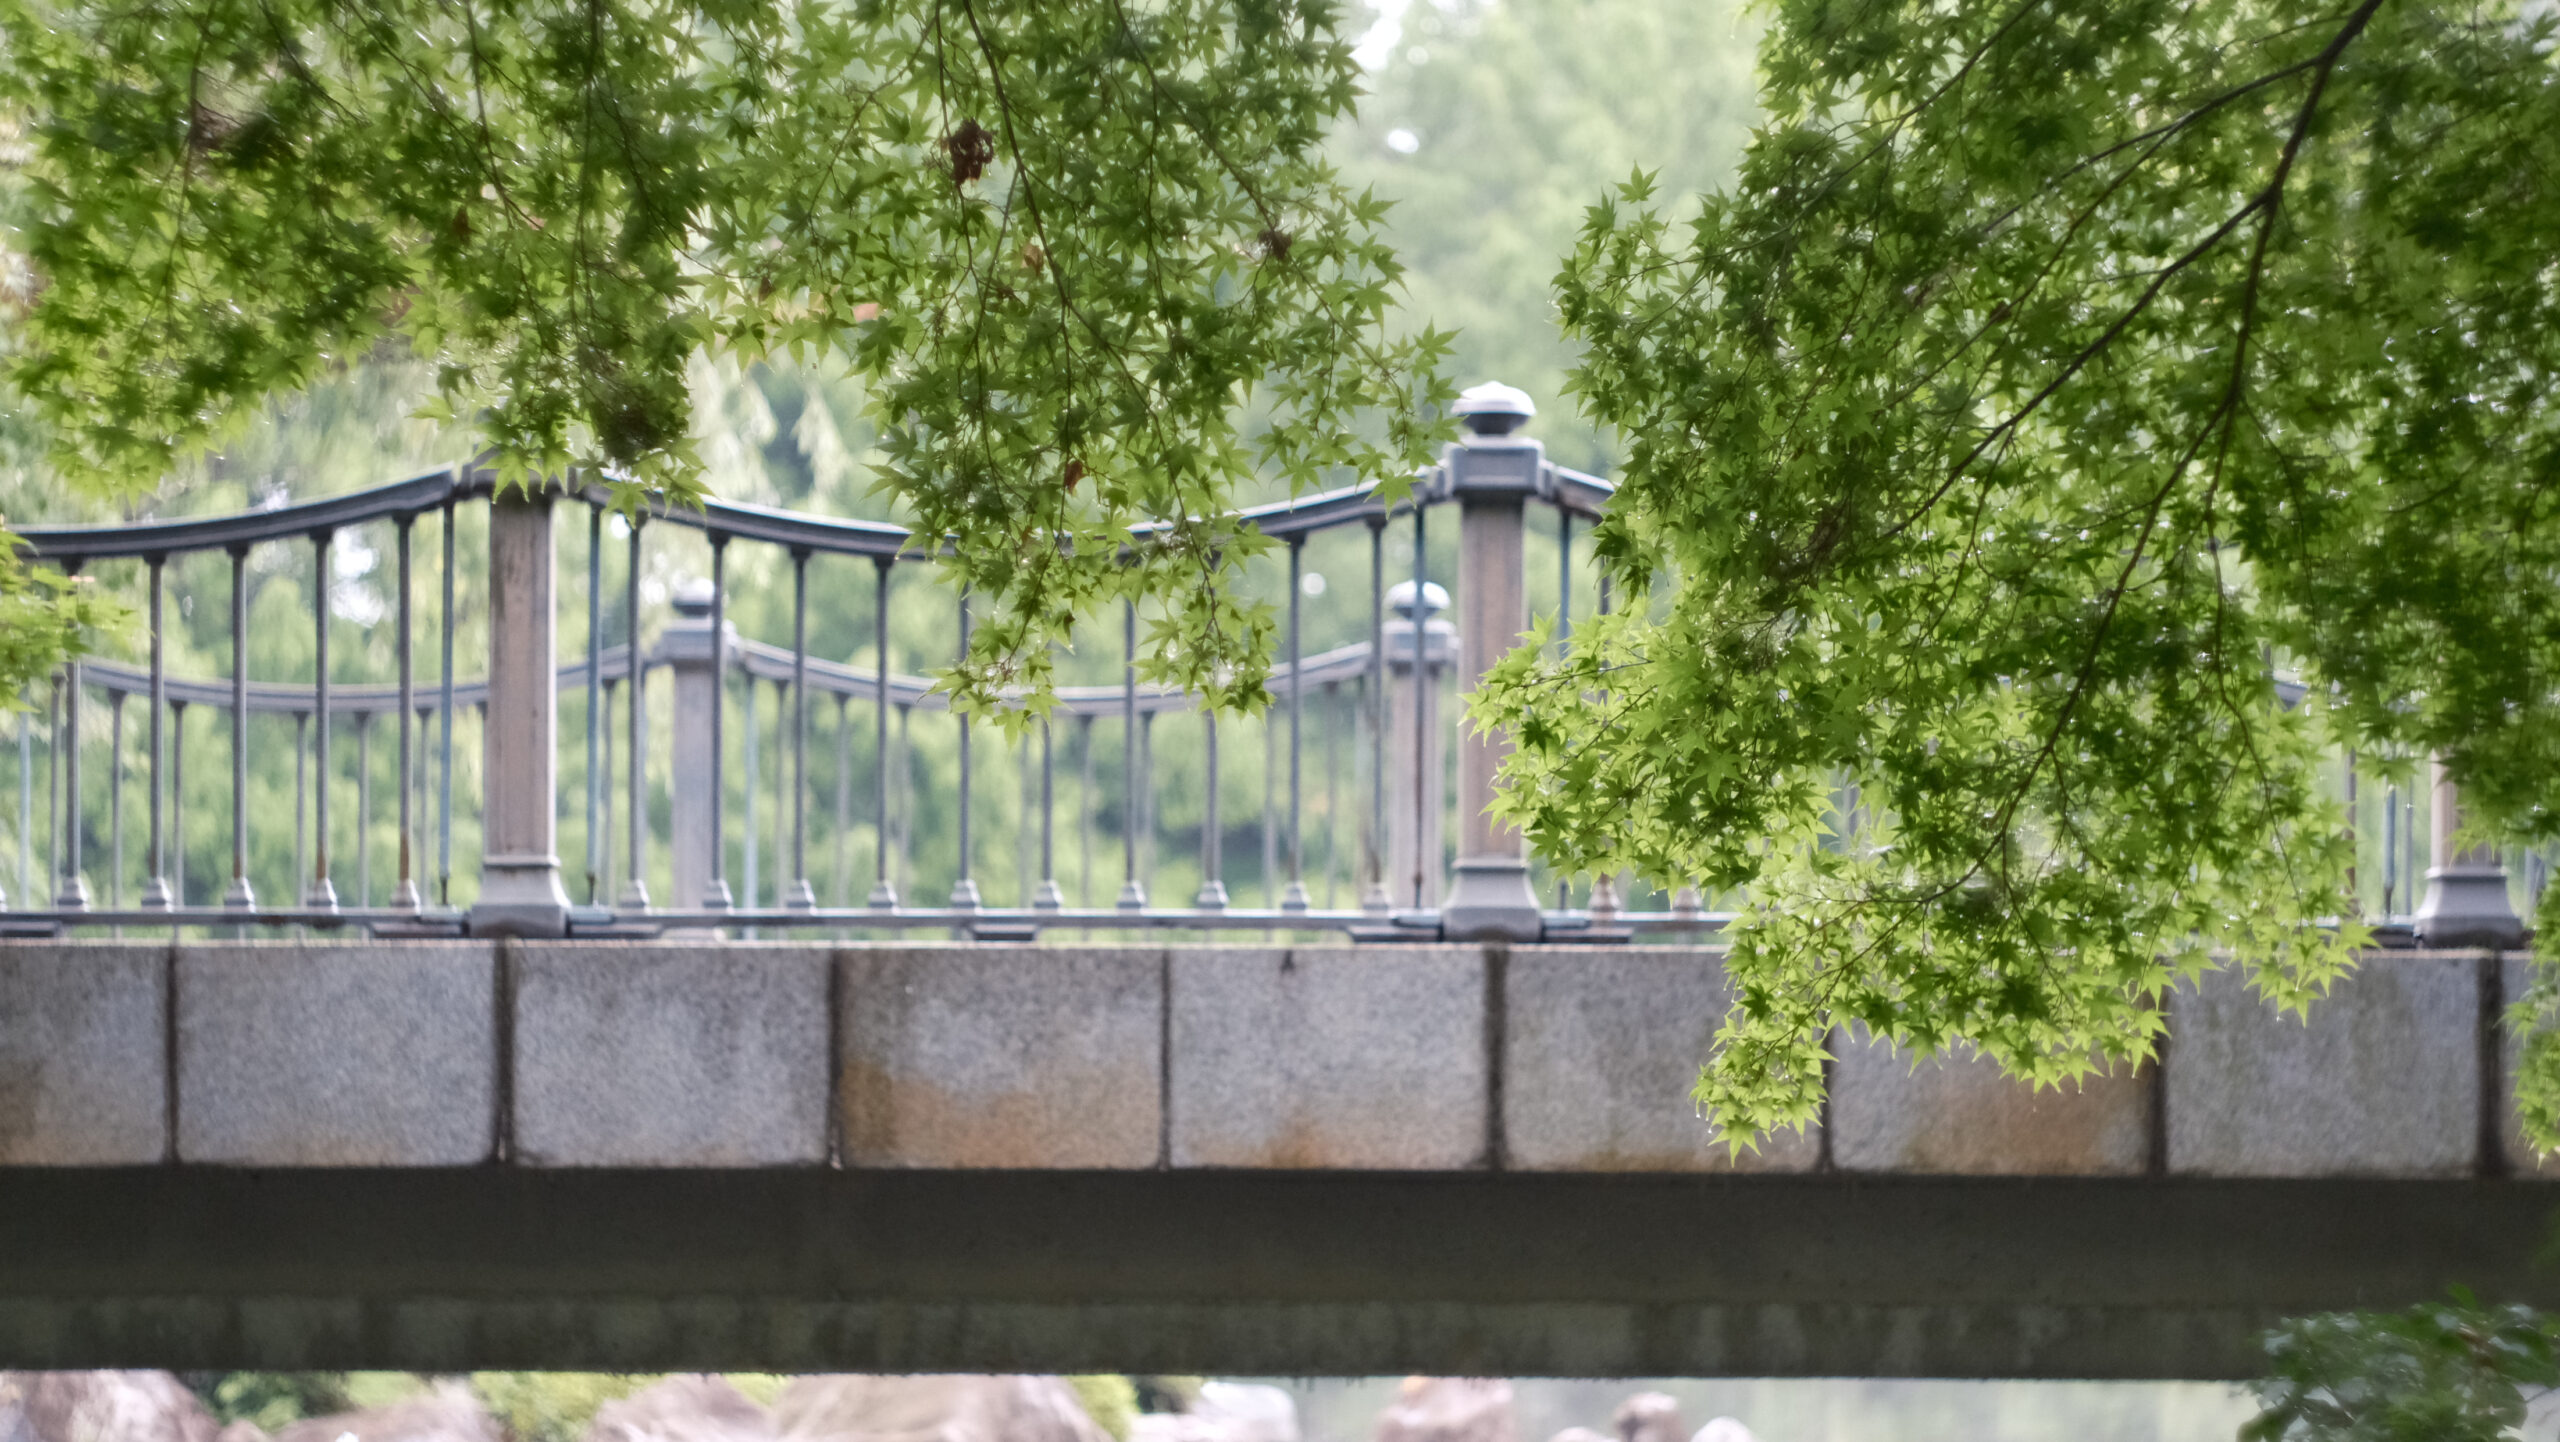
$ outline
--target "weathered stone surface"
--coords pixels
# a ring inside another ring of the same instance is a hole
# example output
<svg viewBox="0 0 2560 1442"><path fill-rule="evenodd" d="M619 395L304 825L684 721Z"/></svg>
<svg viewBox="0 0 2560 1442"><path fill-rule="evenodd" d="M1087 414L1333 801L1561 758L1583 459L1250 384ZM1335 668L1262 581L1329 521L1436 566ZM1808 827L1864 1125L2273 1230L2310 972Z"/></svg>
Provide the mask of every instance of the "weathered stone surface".
<svg viewBox="0 0 2560 1442"><path fill-rule="evenodd" d="M1511 1384L1498 1379L1410 1377L1403 1383L1396 1401L1381 1415L1375 1434L1376 1442L1516 1442L1516 1425Z"/></svg>
<svg viewBox="0 0 2560 1442"><path fill-rule="evenodd" d="M608 1402L598 1409L586 1433L584 1442L771 1442L778 1436L771 1414L722 1377L702 1374L683 1374L661 1380L628 1397Z"/></svg>
<svg viewBox="0 0 2560 1442"><path fill-rule="evenodd" d="M537 1166L755 1166L823 1163L827 1156L828 949L800 945L729 942L693 946L529 942L512 944L514 1148L518 1161Z"/></svg>
<svg viewBox="0 0 2560 1442"><path fill-rule="evenodd" d="M2182 1174L2241 1176L2457 1176L2475 1169L2480 1129L2480 998L2478 953L2376 952L2311 1009L2307 1023L2277 1014L2234 969L2217 972L2172 995L2164 1072L2169 1167Z"/></svg>
<svg viewBox="0 0 2560 1442"><path fill-rule="evenodd" d="M1503 1081L1505 1164L1519 1169L1597 1171L1794 1171L1813 1167L1820 1143L1810 1132L1782 1132L1735 1156L1717 1139L1688 1096L1729 1000L1718 955L1696 948L1542 947L1512 950L1505 959Z"/></svg>
<svg viewBox="0 0 2560 1442"><path fill-rule="evenodd" d="M170 1373L159 1371L53 1371L49 1372L0 1372L0 1442L214 1442L217 1430L214 1418L194 1395Z"/></svg>
<svg viewBox="0 0 2560 1442"><path fill-rule="evenodd" d="M2560 1178L2560 1152L2547 1156L2539 1154L2525 1136L2516 1103L2516 1085L2524 1037L2523 1030L2504 1026L2502 1015L2498 1129L2505 1166L2514 1176ZM2509 1005L2521 999L2532 981L2532 960L2527 954L2509 954L2501 958L2501 997Z"/></svg>
<svg viewBox="0 0 2560 1442"><path fill-rule="evenodd" d="M2136 1175L2149 1167L2155 1087L2148 1069L2125 1068L2041 1091L2006 1077L1996 1063L1973 1053L1914 1061L1854 1027L1834 1034L1829 1123L1834 1164L1844 1170L1944 1174Z"/></svg>
<svg viewBox="0 0 2560 1442"><path fill-rule="evenodd" d="M1617 1408L1612 1417L1612 1427L1621 1442L1689 1442L1688 1430L1676 1399L1664 1393L1648 1391L1631 1396Z"/></svg>
<svg viewBox="0 0 2560 1442"><path fill-rule="evenodd" d="M855 1166L992 1167L1148 1167L1160 1160L1164 950L1050 947L1037 951L951 945L849 949L841 955L840 1079L844 1161Z"/></svg>
<svg viewBox="0 0 2560 1442"><path fill-rule="evenodd" d="M506 1442L506 1433L464 1386L447 1381L420 1395L381 1407L308 1419L291 1424L276 1434L275 1442L404 1442Z"/></svg>
<svg viewBox="0 0 2560 1442"><path fill-rule="evenodd" d="M1168 1093L1172 1166L1446 1170L1484 1164L1489 1142L1484 951L1479 947L1192 948L1173 954Z"/></svg>
<svg viewBox="0 0 2560 1442"><path fill-rule="evenodd" d="M482 942L369 942L349 945L210 944L181 947L176 964L178 1155L183 1162L267 1166L454 1166L484 1162L494 1153L497 1067L494 949Z"/></svg>
<svg viewBox="0 0 2560 1442"><path fill-rule="evenodd" d="M1141 1413L1131 1421L1127 1442L1299 1442L1300 1433L1294 1404L1286 1391L1270 1386L1211 1381L1203 1383L1197 1397L1185 1411Z"/></svg>
<svg viewBox="0 0 2560 1442"><path fill-rule="evenodd" d="M777 1400L773 1414L784 1442L1110 1442L1064 1382L1054 1377L939 1375L922 1376L824 1375L795 1378Z"/></svg>
<svg viewBox="0 0 2560 1442"><path fill-rule="evenodd" d="M163 1161L167 1147L166 971L170 952L165 945L14 943L0 946L0 1165L133 1165Z"/></svg>

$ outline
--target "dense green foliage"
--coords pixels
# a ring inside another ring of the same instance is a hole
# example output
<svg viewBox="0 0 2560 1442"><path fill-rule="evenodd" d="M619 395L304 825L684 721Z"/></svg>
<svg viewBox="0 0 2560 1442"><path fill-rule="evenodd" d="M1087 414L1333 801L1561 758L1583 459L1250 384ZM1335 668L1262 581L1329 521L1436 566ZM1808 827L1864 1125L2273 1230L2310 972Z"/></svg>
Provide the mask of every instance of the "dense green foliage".
<svg viewBox="0 0 2560 1442"><path fill-rule="evenodd" d="M1522 737L1506 805L1558 861L1752 888L1730 965L1738 991L1698 1097L1736 1136L1812 1117L1832 1028L1853 1023L1922 1051L1969 1042L2021 1075L2050 1082L2151 1055L2173 980L2228 957L2288 1006L2317 994L2357 946L2343 816L2321 772L2341 744L2383 758L2442 751L2483 828L2540 837L2560 826L2546 803L2560 758L2560 523L2551 507L2560 308L2550 269L2560 125L2550 17L2498 6L2043 0L1987 5L1784 0L1761 50L1768 117L1733 184L1691 213L1661 205L1641 176L1595 207L1558 283L1564 324L1587 348L1573 381L1592 415L1629 438L1621 492L1595 541L1632 602L1557 660L1515 656L1476 711Z"/></svg>
<svg viewBox="0 0 2560 1442"><path fill-rule="evenodd" d="M2254 1385L2262 1412L2240 1431L2241 1442L2497 1442L2520 1434L2530 1400L2560 1385L2560 1326L2522 1306L2484 1307L2459 1294L2450 1302L2424 1305L2399 1313L2356 1313L2309 1317L2288 1323L2268 1338L2272 1374Z"/></svg>
<svg viewBox="0 0 2560 1442"><path fill-rule="evenodd" d="M947 568L980 597L976 650L952 684L975 703L1000 683L1041 688L1073 610L1128 593L1156 598L1150 671L1231 702L1260 696L1270 621L1227 583L1259 541L1223 517L1236 483L1260 470L1303 485L1348 471L1399 475L1428 441L1436 336L1389 341L1382 322L1397 267L1377 234L1383 207L1344 186L1321 158L1326 126L1354 102L1357 70L1324 0L1185 0L1139 7L739 0L502 0L484 5L9 0L0 11L0 105L28 124L15 207L37 286L7 357L18 393L49 423L56 462L111 485L144 486L255 405L395 336L432 365L449 413L471 417L509 475L593 461L681 500L699 494L688 377L696 357L814 356L847 362L869 381L884 454L878 474L927 532L954 537ZM1124 560L1124 526L1143 519L1165 526Z"/></svg>

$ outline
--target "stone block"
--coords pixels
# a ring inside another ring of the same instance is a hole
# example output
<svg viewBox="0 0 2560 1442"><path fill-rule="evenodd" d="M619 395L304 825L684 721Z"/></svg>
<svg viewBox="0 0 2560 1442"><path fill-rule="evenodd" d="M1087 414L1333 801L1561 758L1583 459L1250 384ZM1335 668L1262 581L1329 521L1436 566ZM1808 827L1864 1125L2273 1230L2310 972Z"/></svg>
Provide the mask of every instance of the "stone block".
<svg viewBox="0 0 2560 1442"><path fill-rule="evenodd" d="M518 1161L537 1166L723 1167L823 1164L828 1156L828 1002L830 949L808 945L716 942L685 946L627 943L526 942L510 944L513 1033L513 1150Z"/></svg>
<svg viewBox="0 0 2560 1442"><path fill-rule="evenodd" d="M2505 1025L2502 1015L2499 1033L2503 1042L2500 1071L2498 1126L2504 1165L2513 1175L2545 1178L2560 1177L2560 1153L2540 1156L2524 1135L2516 1102L2516 1089L2524 1032ZM2501 996L2508 1005L2520 1000L2531 983L2532 963L2527 954L2511 953L2501 958Z"/></svg>
<svg viewBox="0 0 2560 1442"><path fill-rule="evenodd" d="M839 1080L844 1162L851 1166L990 1168L1139 1168L1156 1166L1160 1155L1164 949L897 946L847 949L841 956Z"/></svg>
<svg viewBox="0 0 2560 1442"><path fill-rule="evenodd" d="M1171 971L1168 1126L1170 1163L1178 1167L1433 1170L1485 1166L1490 1138L1484 952L1480 947L1400 946L1375 947L1189 948L1174 952Z"/></svg>
<svg viewBox="0 0 2560 1442"><path fill-rule="evenodd" d="M1542 947L1512 950L1505 958L1502 1100L1505 1166L1530 1170L1611 1171L1803 1171L1819 1159L1819 1140L1812 1132L1780 1132L1737 1154L1717 1139L1689 1095L1729 1001L1720 954L1695 947Z"/></svg>
<svg viewBox="0 0 2560 1442"><path fill-rule="evenodd" d="M490 942L356 942L345 944L249 943L182 946L176 964L178 1157L183 1162L259 1166L459 1166L486 1162L495 1152L497 1077L495 959Z"/></svg>
<svg viewBox="0 0 2560 1442"><path fill-rule="evenodd" d="M1852 1027L1834 1034L1829 1117L1833 1163L1842 1170L1947 1175L2118 1175L2143 1173L2149 1167L2155 1089L2150 1068L2123 1067L2059 1087L2035 1088L2009 1078L1993 1060L1969 1053L1917 1061Z"/></svg>
<svg viewBox="0 0 2560 1442"><path fill-rule="evenodd" d="M2481 1130L2479 954L2377 951L2312 1007L2307 1021L2281 1015L2251 990L2239 970L2221 970L2172 995L2164 1074L2169 1169L2182 1174L2230 1176L2461 1176L2475 1171Z"/></svg>
<svg viewBox="0 0 2560 1442"><path fill-rule="evenodd" d="M161 1162L167 1151L166 945L103 943L0 942L0 1165L135 1165Z"/></svg>

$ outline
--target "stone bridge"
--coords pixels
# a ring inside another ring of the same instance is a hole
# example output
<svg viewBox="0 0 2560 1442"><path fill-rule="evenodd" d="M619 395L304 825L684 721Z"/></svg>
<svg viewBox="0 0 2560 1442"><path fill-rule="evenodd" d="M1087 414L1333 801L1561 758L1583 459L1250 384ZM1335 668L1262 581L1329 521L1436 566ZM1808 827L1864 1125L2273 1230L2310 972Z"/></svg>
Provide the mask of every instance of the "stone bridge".
<svg viewBox="0 0 2560 1442"><path fill-rule="evenodd" d="M2256 1372L2258 1332L2292 1312L2412 1303L2462 1283L2486 1297L2560 1306L2560 1281L2541 1263L2560 1193L2517 1139L2499 1016L2522 962L2482 952L2378 952L2304 1023L2278 1017L2228 977L2175 997L2164 1062L2063 1093L2030 1093L1975 1061L1920 1065L1842 1036L1822 1124L1733 1158L1711 1140L1684 1097L1725 994L1710 948L1436 945L1304 948L490 941L0 944L0 1366L738 1369L2221 1377Z"/></svg>

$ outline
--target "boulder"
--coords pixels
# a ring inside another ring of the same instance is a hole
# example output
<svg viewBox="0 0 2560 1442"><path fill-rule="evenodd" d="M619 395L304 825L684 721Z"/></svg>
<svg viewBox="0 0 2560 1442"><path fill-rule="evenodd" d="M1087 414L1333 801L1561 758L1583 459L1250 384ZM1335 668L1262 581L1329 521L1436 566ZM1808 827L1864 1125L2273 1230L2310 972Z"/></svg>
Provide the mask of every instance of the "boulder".
<svg viewBox="0 0 2560 1442"><path fill-rule="evenodd" d="M1129 1442L1301 1442L1294 1403L1286 1392L1273 1387L1212 1381L1203 1384L1188 1410L1179 1413L1143 1413L1133 1420Z"/></svg>
<svg viewBox="0 0 2560 1442"><path fill-rule="evenodd" d="M1644 1392L1631 1397L1621 1404L1612 1417L1613 1428L1621 1442L1690 1442L1686 1425L1675 1399L1661 1392Z"/></svg>
<svg viewBox="0 0 2560 1442"><path fill-rule="evenodd" d="M598 1409L585 1435L585 1442L771 1442L778 1436L772 1414L717 1375L688 1374L668 1377L628 1397L606 1403Z"/></svg>
<svg viewBox="0 0 2560 1442"><path fill-rule="evenodd" d="M211 1414L194 1394L167 1371L102 1371L0 1372L0 1442L214 1442L218 1428Z"/></svg>
<svg viewBox="0 0 2560 1442"><path fill-rule="evenodd" d="M503 1431L465 1386L446 1381L426 1392L380 1407L306 1419L290 1424L276 1434L275 1442L411 1442L505 1442Z"/></svg>
<svg viewBox="0 0 2560 1442"><path fill-rule="evenodd" d="M782 1442L1111 1442L1064 1381L1054 1377L941 1375L921 1376L823 1375L799 1377L785 1387L772 1412Z"/></svg>
<svg viewBox="0 0 2560 1442"><path fill-rule="evenodd" d="M1380 1416L1375 1442L1516 1442L1512 1387L1504 1380L1410 1377L1402 1385L1397 1400Z"/></svg>
<svg viewBox="0 0 2560 1442"><path fill-rule="evenodd" d="M1727 1416L1712 1419L1696 1433L1690 1442L1759 1442L1754 1433L1738 1419Z"/></svg>

